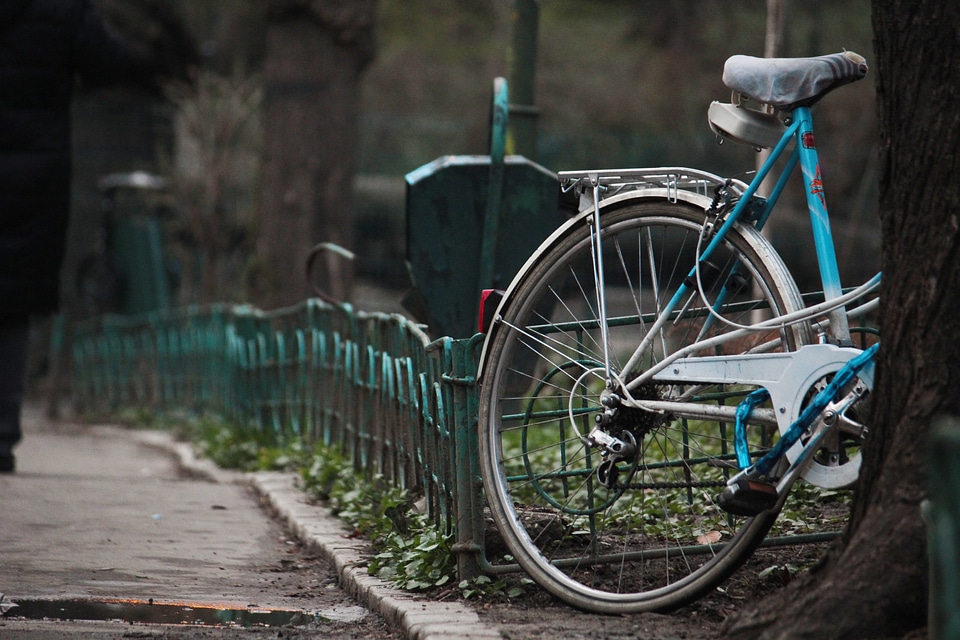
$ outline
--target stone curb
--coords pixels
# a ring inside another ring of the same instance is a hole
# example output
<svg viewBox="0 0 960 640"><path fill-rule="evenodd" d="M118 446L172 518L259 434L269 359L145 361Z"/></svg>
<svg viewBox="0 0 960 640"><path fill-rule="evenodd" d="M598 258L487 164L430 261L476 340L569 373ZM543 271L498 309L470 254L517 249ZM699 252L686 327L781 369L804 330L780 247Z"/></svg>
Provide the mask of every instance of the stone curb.
<svg viewBox="0 0 960 640"><path fill-rule="evenodd" d="M349 538L345 533L342 523L325 508L307 503L306 496L297 486L295 474L276 472L244 473L220 469L209 460L197 458L189 444L176 441L165 432L135 431L136 439L142 444L164 450L176 456L183 471L218 483L244 483L252 487L260 497L286 524L291 533L303 543L322 556L335 567L342 587L360 604L384 617L390 624L404 631L408 640L475 639L499 639L503 637L499 631L481 622L475 611L459 603L436 602L395 588L366 572L363 553L367 548L367 541Z"/></svg>

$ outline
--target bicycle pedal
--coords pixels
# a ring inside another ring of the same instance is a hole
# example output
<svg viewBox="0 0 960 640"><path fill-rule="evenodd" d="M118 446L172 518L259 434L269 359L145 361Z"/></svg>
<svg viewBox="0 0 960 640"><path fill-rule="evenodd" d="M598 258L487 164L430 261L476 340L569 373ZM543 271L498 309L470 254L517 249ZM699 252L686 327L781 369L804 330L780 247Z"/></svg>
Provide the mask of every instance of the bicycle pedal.
<svg viewBox="0 0 960 640"><path fill-rule="evenodd" d="M718 504L726 511L734 515L752 517L772 508L777 504L778 494L775 485L761 481L743 478L734 485L728 485L718 498Z"/></svg>

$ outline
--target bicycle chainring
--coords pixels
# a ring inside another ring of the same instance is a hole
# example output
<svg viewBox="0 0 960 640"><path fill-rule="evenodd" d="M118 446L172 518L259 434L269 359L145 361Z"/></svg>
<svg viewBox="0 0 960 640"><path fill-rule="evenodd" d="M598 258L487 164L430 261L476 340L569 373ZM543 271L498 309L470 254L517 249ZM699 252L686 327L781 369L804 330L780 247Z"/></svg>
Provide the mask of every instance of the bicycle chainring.
<svg viewBox="0 0 960 640"><path fill-rule="evenodd" d="M846 431L841 427L837 427L822 443L818 451L814 452L805 477L812 483L826 488L837 489L849 487L856 481L860 463L860 448L864 443L863 438ZM868 390L863 398L847 410L842 418L859 424L869 413L870 392ZM803 408L821 391L827 387L835 374L830 374L818 380L809 388L802 403ZM809 435L805 434L801 439L802 444L809 440ZM852 384L860 383L856 379Z"/></svg>

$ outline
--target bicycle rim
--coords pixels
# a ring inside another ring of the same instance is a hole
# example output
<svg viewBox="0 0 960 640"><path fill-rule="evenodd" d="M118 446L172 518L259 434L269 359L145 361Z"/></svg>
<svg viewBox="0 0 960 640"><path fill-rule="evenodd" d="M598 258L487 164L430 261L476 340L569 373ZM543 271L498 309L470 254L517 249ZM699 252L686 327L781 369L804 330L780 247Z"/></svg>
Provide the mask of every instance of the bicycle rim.
<svg viewBox="0 0 960 640"><path fill-rule="evenodd" d="M492 514L510 552L535 581L561 599L582 609L610 613L667 610L688 603L723 580L748 557L773 524L776 512L745 519L728 515L717 506L715 499L734 470L733 423L664 415L622 407L606 430L616 437L637 442L638 455L623 460L606 462L598 450L582 443L600 411L599 394L604 388L604 362L589 230L583 223L574 227L545 252L512 290L488 349L489 360L481 381L480 444L485 493ZM702 210L682 204L646 202L603 212L603 254L611 366L623 384L620 368L693 266L705 217ZM799 295L782 262L754 230L733 229L723 246L698 273L696 292L653 338L641 361L646 368L699 338L799 309ZM753 389L740 385L687 387L650 384L632 390L634 398L735 406ZM698 355L741 353L749 349L790 350L807 340L805 332L795 329L765 331ZM747 431L752 451L760 451L776 439L776 427L752 427Z"/></svg>

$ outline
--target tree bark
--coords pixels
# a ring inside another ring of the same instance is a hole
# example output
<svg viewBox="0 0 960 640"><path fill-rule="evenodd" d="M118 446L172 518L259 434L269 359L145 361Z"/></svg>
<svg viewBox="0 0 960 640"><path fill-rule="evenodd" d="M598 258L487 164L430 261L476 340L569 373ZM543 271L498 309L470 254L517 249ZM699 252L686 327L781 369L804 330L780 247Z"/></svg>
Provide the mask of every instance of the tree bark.
<svg viewBox="0 0 960 640"><path fill-rule="evenodd" d="M960 415L960 396L951 384L960 378L960 231L960 155L960 115L948 106L960 101L960 44L956 37L960 6L953 0L873 1L873 13L880 136L880 212L883 239L881 316L881 346L872 398L871 435L865 450L861 480L846 533L821 568L732 620L726 629L729 637L760 638L896 638L927 624L927 560L924 527L920 517L920 503L926 495L926 438L929 426L939 414Z"/></svg>
<svg viewBox="0 0 960 640"><path fill-rule="evenodd" d="M251 280L251 299L264 309L298 302L312 294L303 270L311 248L321 240L349 248L352 244L352 181L354 170L360 74L373 55L372 30L375 0L272 0L269 6L264 74L264 145L257 254ZM339 299L349 298L352 281L352 268L341 260L332 259L326 267L330 277L329 292Z"/></svg>

